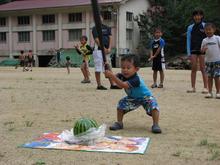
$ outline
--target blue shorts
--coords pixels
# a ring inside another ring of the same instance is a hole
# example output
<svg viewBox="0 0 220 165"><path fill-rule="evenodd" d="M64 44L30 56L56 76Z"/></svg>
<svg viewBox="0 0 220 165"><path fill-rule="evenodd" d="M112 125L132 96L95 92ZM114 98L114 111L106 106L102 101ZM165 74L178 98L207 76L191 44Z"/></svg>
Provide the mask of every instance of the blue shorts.
<svg viewBox="0 0 220 165"><path fill-rule="evenodd" d="M205 63L206 67L206 72L209 78L210 77L220 77L220 61L216 61L218 62L207 62Z"/></svg>
<svg viewBox="0 0 220 165"><path fill-rule="evenodd" d="M151 116L152 114L152 110L156 110L155 109L159 111L159 107L157 102L155 98L152 96L147 97L142 99L134 99L127 96L123 98L118 102L118 104L117 109L125 112L126 113L132 111L136 109L140 106L144 106L143 107L145 110L147 114Z"/></svg>

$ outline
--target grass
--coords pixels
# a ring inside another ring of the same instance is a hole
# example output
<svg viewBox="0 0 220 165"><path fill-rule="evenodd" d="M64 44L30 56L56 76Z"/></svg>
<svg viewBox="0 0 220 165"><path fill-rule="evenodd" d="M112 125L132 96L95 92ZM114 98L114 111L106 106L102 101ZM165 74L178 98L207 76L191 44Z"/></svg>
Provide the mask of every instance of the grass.
<svg viewBox="0 0 220 165"><path fill-rule="evenodd" d="M211 150L211 158L210 156L209 160L220 160L220 151L218 150Z"/></svg>
<svg viewBox="0 0 220 165"><path fill-rule="evenodd" d="M8 86L10 87L3 87L0 89L13 89L15 88Z"/></svg>
<svg viewBox="0 0 220 165"><path fill-rule="evenodd" d="M202 139L199 145L201 146L205 146L208 145L208 140L207 139L203 139L203 141Z"/></svg>
<svg viewBox="0 0 220 165"><path fill-rule="evenodd" d="M66 120L61 120L61 122L72 122L72 119L64 119Z"/></svg>
<svg viewBox="0 0 220 165"><path fill-rule="evenodd" d="M12 131L16 129L13 127L11 128L9 128L8 131Z"/></svg>
<svg viewBox="0 0 220 165"><path fill-rule="evenodd" d="M199 146L206 146L208 150L211 155L210 158L207 159L212 161L215 160L220 160L220 146L219 148L218 144L214 143L209 143L207 139L203 139L202 141L201 139Z"/></svg>
<svg viewBox="0 0 220 165"><path fill-rule="evenodd" d="M13 125L15 123L12 121L8 121L10 122L5 122L4 124L5 126L9 125Z"/></svg>
<svg viewBox="0 0 220 165"><path fill-rule="evenodd" d="M179 157L180 157L182 152L180 151L176 151L176 152L172 154L172 156Z"/></svg>
<svg viewBox="0 0 220 165"><path fill-rule="evenodd" d="M8 126L8 128L9 126L8 131L12 131L15 130L14 126L14 122L12 121L7 121L9 122L5 122L4 125L4 126Z"/></svg>
<svg viewBox="0 0 220 165"><path fill-rule="evenodd" d="M40 160L38 161L37 161L31 165L46 165L46 163L44 161Z"/></svg>
<svg viewBox="0 0 220 165"><path fill-rule="evenodd" d="M29 78L26 78L26 80L35 80L31 77L27 77Z"/></svg>
<svg viewBox="0 0 220 165"><path fill-rule="evenodd" d="M25 121L25 126L28 127L32 127L32 126L34 122L30 121Z"/></svg>
<svg viewBox="0 0 220 165"><path fill-rule="evenodd" d="M4 157L4 156L1 152L0 155L1 158Z"/></svg>

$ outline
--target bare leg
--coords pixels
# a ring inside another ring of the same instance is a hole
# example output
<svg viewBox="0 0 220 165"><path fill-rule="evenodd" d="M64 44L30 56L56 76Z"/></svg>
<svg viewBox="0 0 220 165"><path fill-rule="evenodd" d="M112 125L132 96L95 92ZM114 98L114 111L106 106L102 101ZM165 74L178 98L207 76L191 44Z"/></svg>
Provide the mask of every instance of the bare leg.
<svg viewBox="0 0 220 165"><path fill-rule="evenodd" d="M90 80L89 76L90 76L89 68L87 60L84 64L84 67L86 80Z"/></svg>
<svg viewBox="0 0 220 165"><path fill-rule="evenodd" d="M205 71L205 59L204 55L200 56L199 55L200 68L202 75L204 87L205 88L207 89L207 85L208 87L207 83L207 79L208 79L206 74Z"/></svg>
<svg viewBox="0 0 220 165"><path fill-rule="evenodd" d="M213 79L212 77L208 77L208 89L209 93L212 93Z"/></svg>
<svg viewBox="0 0 220 165"><path fill-rule="evenodd" d="M195 90L196 79L197 65L197 56L195 55L190 55L192 56L191 59L191 63L192 67L191 72L191 87Z"/></svg>
<svg viewBox="0 0 220 165"><path fill-rule="evenodd" d="M117 120L119 123L123 123L123 119L124 113L122 110L117 110Z"/></svg>
<svg viewBox="0 0 220 165"><path fill-rule="evenodd" d="M160 71L160 84L163 85L165 75L164 77L164 71L162 71L164 70Z"/></svg>
<svg viewBox="0 0 220 165"><path fill-rule="evenodd" d="M154 70L153 73L153 80L154 84L157 84L157 71Z"/></svg>
<svg viewBox="0 0 220 165"><path fill-rule="evenodd" d="M155 110L152 110L152 117L153 121L152 132L155 133L161 133L162 132L159 126L159 111L157 109L153 109Z"/></svg>
<svg viewBox="0 0 220 165"><path fill-rule="evenodd" d="M215 79L216 93L220 93L220 82L219 77L215 77L214 79Z"/></svg>
<svg viewBox="0 0 220 165"><path fill-rule="evenodd" d="M68 74L70 74L70 70L69 66L67 66L67 70Z"/></svg>
<svg viewBox="0 0 220 165"><path fill-rule="evenodd" d="M152 114L153 124L154 124L158 125L159 121L159 111L155 109L156 110L152 110Z"/></svg>
<svg viewBox="0 0 220 165"><path fill-rule="evenodd" d="M101 86L101 77L100 72L95 72L95 76L97 84L97 86Z"/></svg>
<svg viewBox="0 0 220 165"><path fill-rule="evenodd" d="M81 70L83 74L84 78L84 80L86 80L86 76L84 68L84 62L81 66Z"/></svg>

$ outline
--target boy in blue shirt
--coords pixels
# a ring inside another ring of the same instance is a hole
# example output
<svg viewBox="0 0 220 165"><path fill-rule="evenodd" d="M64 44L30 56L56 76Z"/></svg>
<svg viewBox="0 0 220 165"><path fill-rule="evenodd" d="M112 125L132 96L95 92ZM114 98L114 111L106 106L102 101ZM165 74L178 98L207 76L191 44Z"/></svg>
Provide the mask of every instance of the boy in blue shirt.
<svg viewBox="0 0 220 165"><path fill-rule="evenodd" d="M116 122L108 129L113 130L118 130L123 129L123 118L125 114L131 111L136 109L140 106L143 106L146 111L148 115L152 116L153 120L152 132L155 133L160 133L162 132L160 128L158 123L159 121L159 107L156 100L153 96L151 92L146 86L144 82L139 76L137 72L139 69L139 60L137 56L133 55L125 55L121 60L121 73L115 75L110 71L106 70L105 75L116 83L118 87L123 88L124 88L127 95L127 96L121 99L118 104L117 109L117 122Z"/></svg>
<svg viewBox="0 0 220 165"><path fill-rule="evenodd" d="M151 50L149 61L153 60L152 71L153 69L153 83L151 87L154 88L163 88L164 76L165 64L164 51L165 43L164 39L160 38L162 37L162 30L160 28L156 28L154 31L154 40L152 41ZM158 70L160 73L160 83L157 87L157 74Z"/></svg>

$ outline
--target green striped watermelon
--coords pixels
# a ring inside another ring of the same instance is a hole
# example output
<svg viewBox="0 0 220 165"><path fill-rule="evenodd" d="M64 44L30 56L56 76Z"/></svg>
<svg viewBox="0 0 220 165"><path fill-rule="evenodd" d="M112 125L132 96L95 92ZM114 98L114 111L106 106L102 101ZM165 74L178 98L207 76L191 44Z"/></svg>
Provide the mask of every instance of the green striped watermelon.
<svg viewBox="0 0 220 165"><path fill-rule="evenodd" d="M75 122L73 130L74 135L77 136L87 131L88 130L93 127L96 128L98 127L98 125L96 121L92 119L86 118L81 118Z"/></svg>

